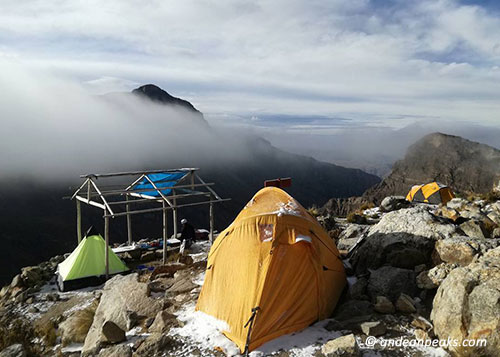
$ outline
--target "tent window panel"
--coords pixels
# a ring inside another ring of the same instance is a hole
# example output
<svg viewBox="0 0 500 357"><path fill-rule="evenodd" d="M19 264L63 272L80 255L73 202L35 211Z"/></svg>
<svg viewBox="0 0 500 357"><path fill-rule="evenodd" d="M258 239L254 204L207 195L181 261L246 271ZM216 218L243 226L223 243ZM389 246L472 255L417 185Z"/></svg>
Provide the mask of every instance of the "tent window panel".
<svg viewBox="0 0 500 357"><path fill-rule="evenodd" d="M429 196L428 198L428 202L432 204L437 204L441 203L441 197L439 191L436 191L436 192Z"/></svg>
<svg viewBox="0 0 500 357"><path fill-rule="evenodd" d="M425 200L425 198L421 190L422 189L418 190L415 194L413 198L414 201L420 202L424 202Z"/></svg>

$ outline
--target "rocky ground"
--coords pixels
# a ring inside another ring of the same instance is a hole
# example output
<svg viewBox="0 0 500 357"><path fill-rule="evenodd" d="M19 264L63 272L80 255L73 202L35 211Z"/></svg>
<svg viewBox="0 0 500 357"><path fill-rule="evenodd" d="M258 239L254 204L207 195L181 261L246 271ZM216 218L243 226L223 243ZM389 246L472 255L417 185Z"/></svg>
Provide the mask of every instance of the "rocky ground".
<svg viewBox="0 0 500 357"><path fill-rule="evenodd" d="M344 256L349 284L332 317L294 334L283 336L260 347L251 356L325 356L337 355L358 356L498 356L500 342L500 200L455 199L444 205L410 204L400 197L387 197L379 207L366 208L349 217L349 221L324 214L318 218L336 241ZM53 276L57 264L64 257L56 257L35 267L24 268L0 294L0 356L39 356L212 356L239 355L236 346L221 334L225 324L193 309L203 281L208 245L202 242L195 245L189 255L162 266L154 254L147 253L142 257L148 268L125 276L116 276L103 286L64 293L57 292ZM367 346L374 336L389 341L408 341L443 339L486 339L488 345L476 348L386 345L381 339L373 346Z"/></svg>

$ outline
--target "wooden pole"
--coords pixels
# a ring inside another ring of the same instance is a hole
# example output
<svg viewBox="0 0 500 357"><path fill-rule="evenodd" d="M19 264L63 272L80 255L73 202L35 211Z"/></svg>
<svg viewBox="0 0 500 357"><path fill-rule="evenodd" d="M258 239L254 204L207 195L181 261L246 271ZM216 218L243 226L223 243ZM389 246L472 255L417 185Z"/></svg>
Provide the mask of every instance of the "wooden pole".
<svg viewBox="0 0 500 357"><path fill-rule="evenodd" d="M130 214L128 214L130 210L130 204L128 203L129 199L128 194L126 197L127 204L126 202L127 221L127 226L128 244L129 246L132 245L132 223L131 219L132 219Z"/></svg>
<svg viewBox="0 0 500 357"><path fill-rule="evenodd" d="M163 264L166 264L167 262L167 226L168 212L166 208L166 204L167 203L163 202L163 209L164 207L163 214Z"/></svg>
<svg viewBox="0 0 500 357"><path fill-rule="evenodd" d="M79 200L76 200L77 216L77 236L78 244L80 244L82 238L81 223L81 204Z"/></svg>
<svg viewBox="0 0 500 357"><path fill-rule="evenodd" d="M214 244L213 243L214 225L214 209L212 201L209 206L210 227L209 236L210 245Z"/></svg>
<svg viewBox="0 0 500 357"><path fill-rule="evenodd" d="M177 238L177 209L175 206L172 211L173 211L173 232L174 238Z"/></svg>
<svg viewBox="0 0 500 357"><path fill-rule="evenodd" d="M109 276L109 221L110 217L106 215L106 209L105 211L105 226L104 230L105 238L105 274L107 280Z"/></svg>

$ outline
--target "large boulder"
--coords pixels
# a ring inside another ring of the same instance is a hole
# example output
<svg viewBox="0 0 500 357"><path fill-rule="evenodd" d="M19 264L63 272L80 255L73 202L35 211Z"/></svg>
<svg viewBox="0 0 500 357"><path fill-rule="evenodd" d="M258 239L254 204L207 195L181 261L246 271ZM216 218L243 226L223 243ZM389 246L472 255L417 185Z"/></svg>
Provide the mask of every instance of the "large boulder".
<svg viewBox="0 0 500 357"><path fill-rule="evenodd" d="M378 296L385 296L394 301L402 292L410 296L414 296L419 292L416 283L416 276L413 270L397 268L389 266L384 266L371 272L367 289L370 296L374 299Z"/></svg>
<svg viewBox="0 0 500 357"><path fill-rule="evenodd" d="M102 343L106 342L106 338L102 332L102 327L106 321L111 321L121 329L126 331L129 326L129 318L131 311L140 316L154 318L158 312L162 309L162 302L158 299L152 298L147 284L138 281L138 274L131 274L124 276L116 276L108 281L104 286L100 302L95 314L93 321L86 338L82 351L82 355L88 355L96 352L100 347Z"/></svg>
<svg viewBox="0 0 500 357"><path fill-rule="evenodd" d="M77 310L70 314L66 320L59 324L58 332L59 332L63 346L69 345L73 343L84 343L87 334L93 322L94 317L99 301L96 299L88 306L81 310Z"/></svg>
<svg viewBox="0 0 500 357"><path fill-rule="evenodd" d="M438 289L434 299L431 317L434 327L434 331L440 339L455 339L459 341L466 339L487 339L487 346L462 348L457 347L452 349L459 355L497 356L500 349L500 246L487 253L476 262L472 263L465 267L454 269L442 283Z"/></svg>
<svg viewBox="0 0 500 357"><path fill-rule="evenodd" d="M480 256L484 254L488 251L499 246L500 242L499 240L492 239L464 237L456 237L449 239L444 239L436 242L434 256L435 263L445 262L452 264L457 264L463 266L470 264L476 256Z"/></svg>
<svg viewBox="0 0 500 357"><path fill-rule="evenodd" d="M381 219L379 223L371 227L365 240L357 249L351 258L357 272L361 273L369 269L375 269L386 264L397 267L411 269L418 265L430 263L433 249L436 241L457 235L456 228L453 224L443 222L434 216L424 206L418 206L388 213Z"/></svg>

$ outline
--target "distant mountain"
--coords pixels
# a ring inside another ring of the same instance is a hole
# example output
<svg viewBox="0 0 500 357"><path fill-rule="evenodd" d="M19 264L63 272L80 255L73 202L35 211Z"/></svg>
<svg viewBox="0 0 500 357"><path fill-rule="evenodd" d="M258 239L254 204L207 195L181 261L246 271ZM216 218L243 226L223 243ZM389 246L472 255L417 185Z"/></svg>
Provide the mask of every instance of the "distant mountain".
<svg viewBox="0 0 500 357"><path fill-rule="evenodd" d="M454 136L441 133L433 133L425 136L409 147L404 158L395 163L389 176L377 185L369 189L363 194L363 198L379 203L385 197L389 195L405 195L413 185L435 181L448 185L458 192L469 192L484 193L490 191L500 177L500 151L490 146L471 141L458 136Z"/></svg>
<svg viewBox="0 0 500 357"><path fill-rule="evenodd" d="M168 105L175 106L179 106L189 110L193 112L198 113L203 116L201 112L196 109L190 102L180 98L175 97L171 95L162 89L155 85L151 84L147 84L132 90L132 94L142 98L146 98L152 101L163 104Z"/></svg>
<svg viewBox="0 0 500 357"><path fill-rule="evenodd" d="M313 158L289 153L278 149L262 138L250 135L234 138L231 145L226 144L231 132L220 133L209 126L202 114L189 102L172 96L154 85L148 85L137 88L130 93L104 96L103 100L118 104L132 95L170 107L180 107L197 115L193 121L191 114L186 124L198 134L183 133L185 140L192 141L195 148L188 156L181 149L174 155L179 157L178 161L155 159L149 162L132 162L126 167L112 167L112 171L129 171L150 168L201 167L200 175L208 182L216 182L215 189L221 196L232 200L216 206L216 229L221 230L227 226L257 190L263 186L264 180L291 176L294 184L287 190L305 206L324 204L328 198L360 195L368 188L379 182L379 178L357 169L351 169L318 161ZM30 179L9 180L9 185L0 185L0 240L2 247L0 258L0 282L7 282L21 267L37 263L52 256L70 251L75 247L76 237L75 203L61 198L71 194L79 184L76 176L71 182L45 183ZM161 215L148 214L134 219L133 231L135 239L161 236ZM208 227L208 208L180 209L179 218L187 217L198 227ZM102 211L89 207L83 207L83 227L93 225L102 232ZM112 220L110 236L112 242L124 243L126 235L126 225L123 217ZM197 140L199 133L208 132L210 140ZM239 152L228 156L226 152L235 149L235 139ZM158 143L145 141L153 151ZM137 116L149 114L140 112ZM171 234L172 225L168 226Z"/></svg>

